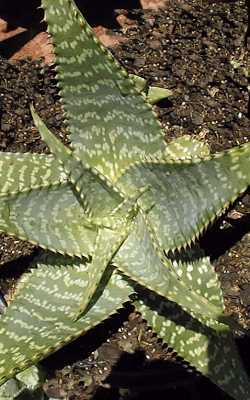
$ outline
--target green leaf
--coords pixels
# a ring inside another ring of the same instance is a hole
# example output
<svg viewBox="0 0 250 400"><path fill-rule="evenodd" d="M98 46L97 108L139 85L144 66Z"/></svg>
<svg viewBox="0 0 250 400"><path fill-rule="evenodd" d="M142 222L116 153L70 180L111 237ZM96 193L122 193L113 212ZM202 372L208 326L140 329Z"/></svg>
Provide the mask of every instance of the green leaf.
<svg viewBox="0 0 250 400"><path fill-rule="evenodd" d="M43 0L42 4L45 11L45 18L48 24L49 33L52 34L55 47L58 77L61 90L60 94L63 100L67 118L69 123L70 139L78 157L85 163L93 167L113 181L119 174L121 170L135 161L140 159L146 154L154 155L164 150L163 132L150 106L139 93L133 81L113 57L109 51L102 46L83 17L73 3L67 0L59 0L56 4L47 0Z"/></svg>
<svg viewBox="0 0 250 400"><path fill-rule="evenodd" d="M109 272L108 266L113 257L129 234L130 226L128 225L122 228L119 232L104 228L100 229L97 236L95 248L93 254L92 262L88 266L88 278L86 281L86 286L80 297L80 304L78 304L76 310L74 310L71 316L73 318L79 318L87 313L96 300L96 295L102 290L103 290L107 283L107 275Z"/></svg>
<svg viewBox="0 0 250 400"><path fill-rule="evenodd" d="M219 330L224 329L224 324L218 324L216 321L224 322L223 315L223 309L220 301L220 290L214 286L213 295L217 297L211 301L207 297L207 288L212 282L211 276L213 276L213 284L216 278L212 273L207 270L207 265L203 263L198 264L199 271L194 271L193 277L190 271L187 275L187 280L179 280L177 273L176 266L160 252L158 245L151 233L148 230L142 215L138 215L134 228L131 233L118 252L113 261L113 262L123 273L134 281L162 296L180 305L183 309L202 322L208 323L212 327ZM201 283L196 285L194 282L189 282L189 275L191 275L191 281L198 276L204 272L204 279ZM207 275L211 279L206 283ZM208 318L204 321L204 315ZM204 286L202 291L199 289Z"/></svg>
<svg viewBox="0 0 250 400"><path fill-rule="evenodd" d="M222 291L220 285L219 277L215 271L213 266L210 261L206 256L195 261L183 263L175 261L173 261L173 268L177 275L180 281L193 292L197 293L205 298L223 311L224 309L224 303Z"/></svg>
<svg viewBox="0 0 250 400"><path fill-rule="evenodd" d="M50 150L61 165L75 189L78 192L83 209L86 214L86 217L93 218L105 216L118 206L120 202L124 199L112 183L111 183L95 169L85 165L73 155L75 154L69 149L52 134L40 118L35 112L33 108L31 108L32 116L35 124L41 136L48 146Z"/></svg>
<svg viewBox="0 0 250 400"><path fill-rule="evenodd" d="M137 201L147 216L148 224L159 240L161 247L167 251L178 249L186 246L196 239L199 235L215 217L221 214L249 185L250 179L249 159L250 155L250 142L239 148L233 149L225 153L219 154L212 158L194 162L149 162L139 163L129 168L120 178L116 184L121 190L131 195L135 191L146 185L152 187Z"/></svg>
<svg viewBox="0 0 250 400"><path fill-rule="evenodd" d="M6 153L0 152L0 196L4 196L43 187L47 187L53 185L57 185L65 181L65 175L58 162L54 157L45 155L24 153L25 154L11 153Z"/></svg>
<svg viewBox="0 0 250 400"><path fill-rule="evenodd" d="M249 379L245 371L237 351L232 335L227 327L224 325L224 331L217 332L200 323L191 317L175 304L161 299L153 294L149 294L141 292L140 299L135 302L136 309L142 314L142 316L157 334L161 338L182 357L194 367L236 400L248 400L250 397L250 388Z"/></svg>
<svg viewBox="0 0 250 400"><path fill-rule="evenodd" d="M147 80L139 76L133 74L129 74L129 75L133 80L135 85L139 92L141 92L145 91L146 97L148 102L153 105L162 100L172 95L173 95L173 91L172 91L168 89L155 86L148 86L147 81Z"/></svg>
<svg viewBox="0 0 250 400"><path fill-rule="evenodd" d="M137 290L138 296L137 307L159 335L171 345L190 363L237 399L249 399L249 386L227 325L231 323L224 314L223 300L217 276L208 259L191 256L190 261L177 261L184 253L178 255L174 250L187 247L206 227L218 215L250 184L250 143L226 153L210 157L208 147L186 136L178 139L166 147L163 138L163 133L148 102L151 98L140 92L149 90L144 81L129 77L127 73L93 35L90 28L71 0L42 0L50 32L53 36L56 47L58 77L72 144L72 148L65 147L48 129L32 108L33 120L54 156L0 155L0 231L28 240L52 251L78 257L74 258L46 254L30 272L23 275L13 301L0 319L0 384L72 340L113 313Z"/></svg>
<svg viewBox="0 0 250 400"><path fill-rule="evenodd" d="M87 265L79 259L72 259L65 257L47 254L39 262L37 266L28 273L24 274L17 290L16 297L7 309L5 314L0 319L0 385L20 371L39 361L85 332L115 312L127 301L132 289L116 274L109 271L109 280L106 287L88 313L77 321L73 321L70 316L77 305L86 285L87 273Z"/></svg>
<svg viewBox="0 0 250 400"><path fill-rule="evenodd" d="M0 400L36 400L44 400L44 393L41 388L45 380L45 374L41 367L33 365L21 372L14 378L7 380L4 384L0 386Z"/></svg>
<svg viewBox="0 0 250 400"><path fill-rule="evenodd" d="M11 235L38 245L44 248L71 255L85 256L88 257L93 252L95 240L97 232L92 226L89 226L84 213L72 191L69 184L58 185L47 188L33 190L29 192L1 198L0 205L0 231L7 233Z"/></svg>
<svg viewBox="0 0 250 400"><path fill-rule="evenodd" d="M103 222L107 223L107 227L104 226L98 230L98 234L96 239L96 243L91 263L89 266L89 276L88 283L83 293L79 308L77 311L76 316L78 317L87 311L95 300L95 294L103 285L103 280L105 285L105 278L108 265L111 263L113 258L127 238L133 227L133 223L138 213L138 209L137 200L145 190L135 194L134 198L128 199L121 203Z"/></svg>
<svg viewBox="0 0 250 400"><path fill-rule="evenodd" d="M136 87L139 92L144 92L142 91L147 90L147 80L144 78L134 74L129 74L129 77L133 80Z"/></svg>
<svg viewBox="0 0 250 400"><path fill-rule="evenodd" d="M178 138L167 144L164 154L165 160L169 162L172 161L200 161L200 159L207 158L210 153L209 147L206 143L196 139L189 135L184 135Z"/></svg>
<svg viewBox="0 0 250 400"><path fill-rule="evenodd" d="M148 92L147 95L147 99L150 104L155 104L162 100L167 98L173 95L173 91L166 88L163 88L155 86L149 86Z"/></svg>

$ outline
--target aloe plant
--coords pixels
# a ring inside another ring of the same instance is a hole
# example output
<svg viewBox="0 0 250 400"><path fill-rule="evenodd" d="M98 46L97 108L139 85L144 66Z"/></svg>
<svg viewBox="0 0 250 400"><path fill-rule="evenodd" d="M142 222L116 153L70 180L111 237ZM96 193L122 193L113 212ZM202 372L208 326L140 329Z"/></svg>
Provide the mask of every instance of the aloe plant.
<svg viewBox="0 0 250 400"><path fill-rule="evenodd" d="M217 276L209 260L201 253L186 261L180 261L179 251L190 253L189 249L208 225L228 207L250 184L250 143L213 156L207 155L207 147L189 138L182 138L166 146L164 133L153 109L136 78L128 74L99 42L72 1L66 0L42 0L49 32L54 39L57 67L57 76L71 143L68 148L51 133L35 111L35 103L31 110L35 124L52 155L18 154L0 153L0 231L38 245L45 250L18 282L15 297L0 320L0 384L4 382L76 338L121 308L129 299L156 333L194 367L235 399L249 399L250 391L248 378L241 363L231 332L232 321L225 315L222 294Z"/></svg>

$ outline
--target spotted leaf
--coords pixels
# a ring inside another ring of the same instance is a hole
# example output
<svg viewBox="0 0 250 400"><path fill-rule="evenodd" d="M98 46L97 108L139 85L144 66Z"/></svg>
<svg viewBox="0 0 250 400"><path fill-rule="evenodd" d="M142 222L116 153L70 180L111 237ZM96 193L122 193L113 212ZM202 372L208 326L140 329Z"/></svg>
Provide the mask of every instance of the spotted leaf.
<svg viewBox="0 0 250 400"><path fill-rule="evenodd" d="M209 147L206 143L196 139L189 135L184 135L180 137L173 140L166 146L164 154L166 161L188 161L192 160L193 162L208 157L210 153Z"/></svg>
<svg viewBox="0 0 250 400"><path fill-rule="evenodd" d="M215 217L221 214L229 204L235 200L247 187L250 181L250 170L249 166L250 150L250 142L239 148L233 149L225 153L219 154L211 159L205 159L198 162L152 162L139 163L129 168L120 178L116 184L120 190L130 194L147 184L151 188L138 201L142 209L147 216L148 223L160 242L161 247L167 251L178 249L186 246L196 239L199 235Z"/></svg>
<svg viewBox="0 0 250 400"><path fill-rule="evenodd" d="M156 154L164 150L163 133L151 107L139 93L133 81L126 72L113 57L109 51L105 49L93 35L92 31L72 1L60 0L56 3L47 0L43 0L42 4L45 10L45 18L48 24L49 33L53 36L55 47L58 77L63 101L66 113L72 146L75 150L78 157L85 163L96 168L108 178L115 179L119 171L146 154Z"/></svg>
<svg viewBox="0 0 250 400"><path fill-rule="evenodd" d="M54 157L45 155L24 153L25 154L17 154L1 152L0 155L0 196L5 196L34 189L52 186L65 182L65 174L59 164Z"/></svg>
<svg viewBox="0 0 250 400"><path fill-rule="evenodd" d="M114 231L105 228L99 229L93 254L93 258L88 267L88 278L86 281L86 286L80 297L80 303L76 309L72 314L72 318L77 318L84 315L96 301L96 297L100 291L104 288L107 283L108 266L116 252L117 252L129 233L130 227L129 225L123 227L123 229L119 231Z"/></svg>
<svg viewBox="0 0 250 400"><path fill-rule="evenodd" d="M75 315L76 318L86 312L95 301L96 294L102 286L106 284L106 272L109 265L129 235L133 227L133 222L138 213L138 207L136 202L142 193L139 192L134 198L126 200L114 210L112 214L108 216L108 218L103 220L103 226L99 228L96 240L96 242L91 263L89 266L89 276L87 285L81 297L80 306Z"/></svg>
<svg viewBox="0 0 250 400"><path fill-rule="evenodd" d="M78 194L84 211L90 218L105 216L118 206L123 199L122 195L118 191L111 183L94 168L84 165L80 159L76 158L74 153L69 149L52 134L40 118L35 112L33 108L31 108L33 119L43 139L46 143L55 157L61 165Z"/></svg>
<svg viewBox="0 0 250 400"><path fill-rule="evenodd" d="M218 275L215 271L213 266L210 261L208 257L204 257L197 260L183 263L181 262L173 261L173 269L176 273L180 281L193 292L197 293L197 294L202 296L218 307L223 311L224 309L224 303Z"/></svg>
<svg viewBox="0 0 250 400"><path fill-rule="evenodd" d="M175 268L171 260L167 259L161 253L155 240L148 230L142 215L138 215L134 228L128 238L120 249L113 261L116 266L130 278L136 282L162 296L180 305L186 311L199 320L208 324L216 329L224 329L224 327L214 322L217 320L223 321L223 309L220 304L211 302L209 298L204 295L207 282L205 275L202 283L204 286L204 291L200 293L194 281L191 285L188 280L180 280L176 274ZM220 295L220 290L217 294L217 288L214 288L213 294ZM200 269L199 273L194 272L194 279L196 274L198 275L202 272ZM207 320L204 321L203 315L207 315ZM198 266L203 269L203 263ZM216 280L211 270L211 276Z"/></svg>
<svg viewBox="0 0 250 400"><path fill-rule="evenodd" d="M26 274L22 278L17 289L15 300L10 304L5 313L0 319L0 385L20 371L39 361L65 344L76 338L115 312L127 301L132 289L110 268L109 277L106 287L87 314L74 322L70 316L77 305L86 284L88 266L82 260L47 254Z"/></svg>
<svg viewBox="0 0 250 400"><path fill-rule="evenodd" d="M85 256L87 257L92 253L94 246L97 231L86 220L84 212L68 184L67 184L40 189L36 189L26 193L21 193L6 197L2 197L0 203L0 231L10 234L24 240L27 240L44 248L71 255Z"/></svg>
<svg viewBox="0 0 250 400"><path fill-rule="evenodd" d="M46 254L30 272L22 277L13 301L0 319L0 384L20 370L40 360L84 332L115 311L136 290L138 299L136 306L156 332L194 366L237 400L249 398L249 386L228 328L231 322L224 315L223 301L217 277L208 259L192 257L187 261L179 261L189 244L196 239L211 221L218 215L250 184L250 144L210 158L207 146L186 136L166 146L160 126L143 92L144 82L131 78L94 36L90 28L71 0L42 0L49 31L54 39L59 83L71 140L71 148L64 146L46 127L32 109L35 124L50 149L52 156L0 154L0 230L67 256ZM180 254L171 250L185 248ZM222 350L226 357L220 358Z"/></svg>

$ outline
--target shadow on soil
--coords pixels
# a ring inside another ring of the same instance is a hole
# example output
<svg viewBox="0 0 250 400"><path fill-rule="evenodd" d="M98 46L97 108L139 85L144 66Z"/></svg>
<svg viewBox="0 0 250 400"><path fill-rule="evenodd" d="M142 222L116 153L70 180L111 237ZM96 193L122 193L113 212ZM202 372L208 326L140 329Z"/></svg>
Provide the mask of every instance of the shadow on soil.
<svg viewBox="0 0 250 400"><path fill-rule="evenodd" d="M207 379L199 375L189 368L187 363L181 363L181 359L177 357L177 362L164 361L160 360L152 361L147 360L144 351L139 350L132 354L125 352L124 351L101 386L97 388L89 399L94 400L115 400L119 399L134 400L143 400L157 396L157 400L164 400L168 398L187 400L211 400L212 397L218 400L233 400ZM84 371L84 363L83 359L87 358L96 348L108 339L122 324L131 310L125 309L120 314L89 332L83 337L78 339L63 349L62 349L42 362L46 369L53 371L59 369L73 363L79 364L78 373L82 367ZM249 339L242 339L237 341L242 354L243 361L248 362L248 373L249 367L250 352L245 350L249 348ZM214 352L214 347L212 341L209 351ZM217 356L221 358L221 352Z"/></svg>
<svg viewBox="0 0 250 400"><path fill-rule="evenodd" d="M241 240L244 235L249 232L250 220L250 215L247 214L238 220L227 220L230 224L229 228L223 229L220 228L221 224L221 220L205 233L200 242L202 247L206 253L212 260L216 259L225 253L240 240Z"/></svg>

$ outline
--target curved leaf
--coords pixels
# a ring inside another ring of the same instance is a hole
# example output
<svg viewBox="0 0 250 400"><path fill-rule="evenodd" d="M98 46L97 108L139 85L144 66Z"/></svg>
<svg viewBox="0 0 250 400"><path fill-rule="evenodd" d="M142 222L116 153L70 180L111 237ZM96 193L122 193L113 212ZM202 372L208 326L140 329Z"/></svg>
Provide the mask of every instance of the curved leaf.
<svg viewBox="0 0 250 400"><path fill-rule="evenodd" d="M143 193L138 192L134 198L123 201L120 206L115 209L112 214L107 217L107 219L102 222L107 222L107 227L104 226L98 230L95 246L91 263L89 266L89 278L88 283L81 297L80 306L74 317L78 317L87 311L91 305L95 301L96 293L102 286L107 273L107 268L115 255L119 250L133 228L133 222L138 213L138 207L136 201Z"/></svg>

